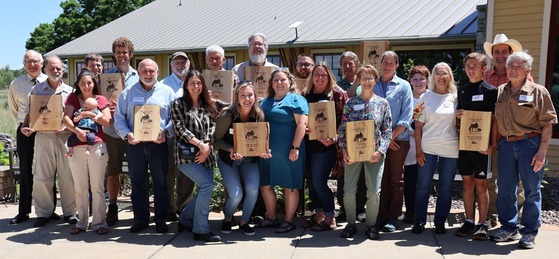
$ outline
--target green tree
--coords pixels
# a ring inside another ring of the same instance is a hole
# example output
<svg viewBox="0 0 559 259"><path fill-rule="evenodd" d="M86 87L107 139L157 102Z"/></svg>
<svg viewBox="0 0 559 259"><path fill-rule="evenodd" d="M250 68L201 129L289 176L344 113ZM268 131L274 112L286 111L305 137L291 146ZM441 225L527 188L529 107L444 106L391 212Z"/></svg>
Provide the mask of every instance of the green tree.
<svg viewBox="0 0 559 259"><path fill-rule="evenodd" d="M122 0L118 1L110 0L65 0L60 5L64 11L51 23L42 23L31 33L31 37L26 41L26 49L34 49L42 53L46 53L112 21L149 3L154 0Z"/></svg>

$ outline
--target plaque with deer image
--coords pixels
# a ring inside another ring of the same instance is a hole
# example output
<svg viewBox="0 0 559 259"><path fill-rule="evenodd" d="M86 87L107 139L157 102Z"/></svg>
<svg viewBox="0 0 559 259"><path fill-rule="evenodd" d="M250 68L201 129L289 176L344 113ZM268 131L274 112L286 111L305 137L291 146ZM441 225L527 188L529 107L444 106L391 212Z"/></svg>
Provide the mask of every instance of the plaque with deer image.
<svg viewBox="0 0 559 259"><path fill-rule="evenodd" d="M319 102L309 103L309 120L308 120L310 132L309 133L309 140L317 140L320 138L335 138L337 133L336 127L336 123L335 106L333 101L329 101L325 102Z"/></svg>
<svg viewBox="0 0 559 259"><path fill-rule="evenodd" d="M252 81L253 86L255 87L256 93L257 98L265 98L268 94L268 88L269 80L271 80L271 75L275 68L268 66L246 66L245 69L245 81Z"/></svg>
<svg viewBox="0 0 559 259"><path fill-rule="evenodd" d="M31 128L37 131L56 131L62 129L63 107L62 102L62 95L30 95L30 128Z"/></svg>
<svg viewBox="0 0 559 259"><path fill-rule="evenodd" d="M204 70L203 73L204 80L213 98L218 99L226 103L232 103L232 94L234 83L234 75L232 71L226 70L216 70L218 71L210 70Z"/></svg>
<svg viewBox="0 0 559 259"><path fill-rule="evenodd" d="M121 73L108 73L106 74L100 74L100 82L101 94L106 97L109 103L116 103L120 94L124 88L124 80Z"/></svg>
<svg viewBox="0 0 559 259"><path fill-rule="evenodd" d="M267 153L269 148L269 126L268 122L246 122L244 123L234 123L233 125L234 147L234 151L246 157L250 157L259 156L263 153Z"/></svg>
<svg viewBox="0 0 559 259"><path fill-rule="evenodd" d="M367 120L365 121L354 121L346 123L346 144L347 152L349 156L351 162L358 162L369 161L376 149L374 133L374 120Z"/></svg>
<svg viewBox="0 0 559 259"><path fill-rule="evenodd" d="M460 128L459 149L467 151L484 151L488 148L490 139L491 125L491 112L475 111L471 111L465 110L460 120Z"/></svg>
<svg viewBox="0 0 559 259"><path fill-rule="evenodd" d="M144 105L140 106L134 106L134 128L133 132L135 140L142 142L151 142L157 140L160 130L160 105Z"/></svg>

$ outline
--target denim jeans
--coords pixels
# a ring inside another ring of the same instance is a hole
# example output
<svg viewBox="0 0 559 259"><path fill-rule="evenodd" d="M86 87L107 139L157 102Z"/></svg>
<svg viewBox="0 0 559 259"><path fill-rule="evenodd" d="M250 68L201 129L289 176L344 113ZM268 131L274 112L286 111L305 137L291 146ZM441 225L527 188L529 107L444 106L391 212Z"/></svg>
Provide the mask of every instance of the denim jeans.
<svg viewBox="0 0 559 259"><path fill-rule="evenodd" d="M169 156L166 143L158 144L151 142L141 142L135 145L127 144L127 149L128 165L130 174L132 189L132 203L134 218L134 222L145 223L149 223L150 214L148 206L149 204L149 193L147 189L148 175L150 175L153 183L153 190L155 201L155 211L154 222L165 222L169 199L167 192L166 177L168 169L167 157Z"/></svg>
<svg viewBox="0 0 559 259"><path fill-rule="evenodd" d="M376 223L379 207L380 197L380 190L384 167L384 159L380 159L382 160L376 163L366 162L356 162L349 165L345 164L344 169L345 173L344 178L345 183L344 188L344 201L348 224L355 224L357 216L356 213L356 197L361 171L364 170L365 183L367 188L366 195L367 199L366 206L366 226L374 226Z"/></svg>
<svg viewBox="0 0 559 259"><path fill-rule="evenodd" d="M307 152L307 161L309 177L309 181L308 184L310 197L312 201L314 209L318 211L323 210L326 215L334 215L334 197L332 192L327 183L330 174L336 160L336 149L332 150L329 150L325 152Z"/></svg>
<svg viewBox="0 0 559 259"><path fill-rule="evenodd" d="M425 154L426 161L423 167L419 166L418 170L415 203L415 222L425 224L427 217L427 209L429 198L432 188L433 177L436 169L439 175L438 194L435 213L434 224L444 224L449 214L451 206L452 186L456 172L457 158L448 158L430 154Z"/></svg>
<svg viewBox="0 0 559 259"><path fill-rule="evenodd" d="M259 172L257 160L250 158L244 158L240 160L235 160L231 166L220 160L218 160L218 164L228 195L227 199L224 206L224 212L225 218L231 219L243 197L243 190L241 182L241 176L245 187L244 191L246 194L243 204L241 221L246 222L250 221L250 217L257 199L259 190Z"/></svg>
<svg viewBox="0 0 559 259"><path fill-rule="evenodd" d="M534 172L530 164L533 157L539 148L541 137L538 136L527 139L514 142L508 142L502 139L499 143L498 164L499 175L497 181L498 185L497 208L499 220L501 224L501 228L507 231L519 230L518 219L517 194L517 189L519 178L522 182L524 189L525 198L521 220L521 224L525 227L520 231L524 234L538 234L538 229L541 225L541 184L544 172L544 168L537 172Z"/></svg>
<svg viewBox="0 0 559 259"><path fill-rule="evenodd" d="M201 234L209 233L210 231L208 219L209 213L209 206L214 185L213 178L213 168L206 168L204 164L192 163L187 163L185 164L179 164L178 167L179 171L191 179L197 186L197 194L187 205L180 214L179 220L183 225L192 226L193 232Z"/></svg>

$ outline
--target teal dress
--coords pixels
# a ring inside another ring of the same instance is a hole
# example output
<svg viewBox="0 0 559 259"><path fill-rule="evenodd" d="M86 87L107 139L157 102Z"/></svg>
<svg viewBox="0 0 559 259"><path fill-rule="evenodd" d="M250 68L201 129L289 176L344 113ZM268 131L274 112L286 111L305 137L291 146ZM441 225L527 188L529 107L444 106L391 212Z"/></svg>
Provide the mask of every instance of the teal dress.
<svg viewBox="0 0 559 259"><path fill-rule="evenodd" d="M304 141L302 141L299 152L298 160L294 162L289 160L289 154L297 125L293 114L308 115L308 103L302 96L293 93L289 93L281 100L276 100L267 97L262 100L261 107L265 114L265 118L270 127L270 148L272 152L272 159L259 159L260 179L260 185L265 186L270 185L293 189L303 189L303 183L305 152L305 148Z"/></svg>

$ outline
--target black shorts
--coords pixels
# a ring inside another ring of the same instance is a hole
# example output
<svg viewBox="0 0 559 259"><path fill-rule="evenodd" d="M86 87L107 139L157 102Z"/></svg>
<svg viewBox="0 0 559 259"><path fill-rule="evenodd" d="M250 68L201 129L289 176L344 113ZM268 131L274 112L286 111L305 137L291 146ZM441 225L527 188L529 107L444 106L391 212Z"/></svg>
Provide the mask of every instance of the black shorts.
<svg viewBox="0 0 559 259"><path fill-rule="evenodd" d="M473 175L477 179L488 179L490 174L490 167L488 171L488 166L489 156L480 153L476 151L464 151L460 150L459 153L458 164L460 175L469 176Z"/></svg>

